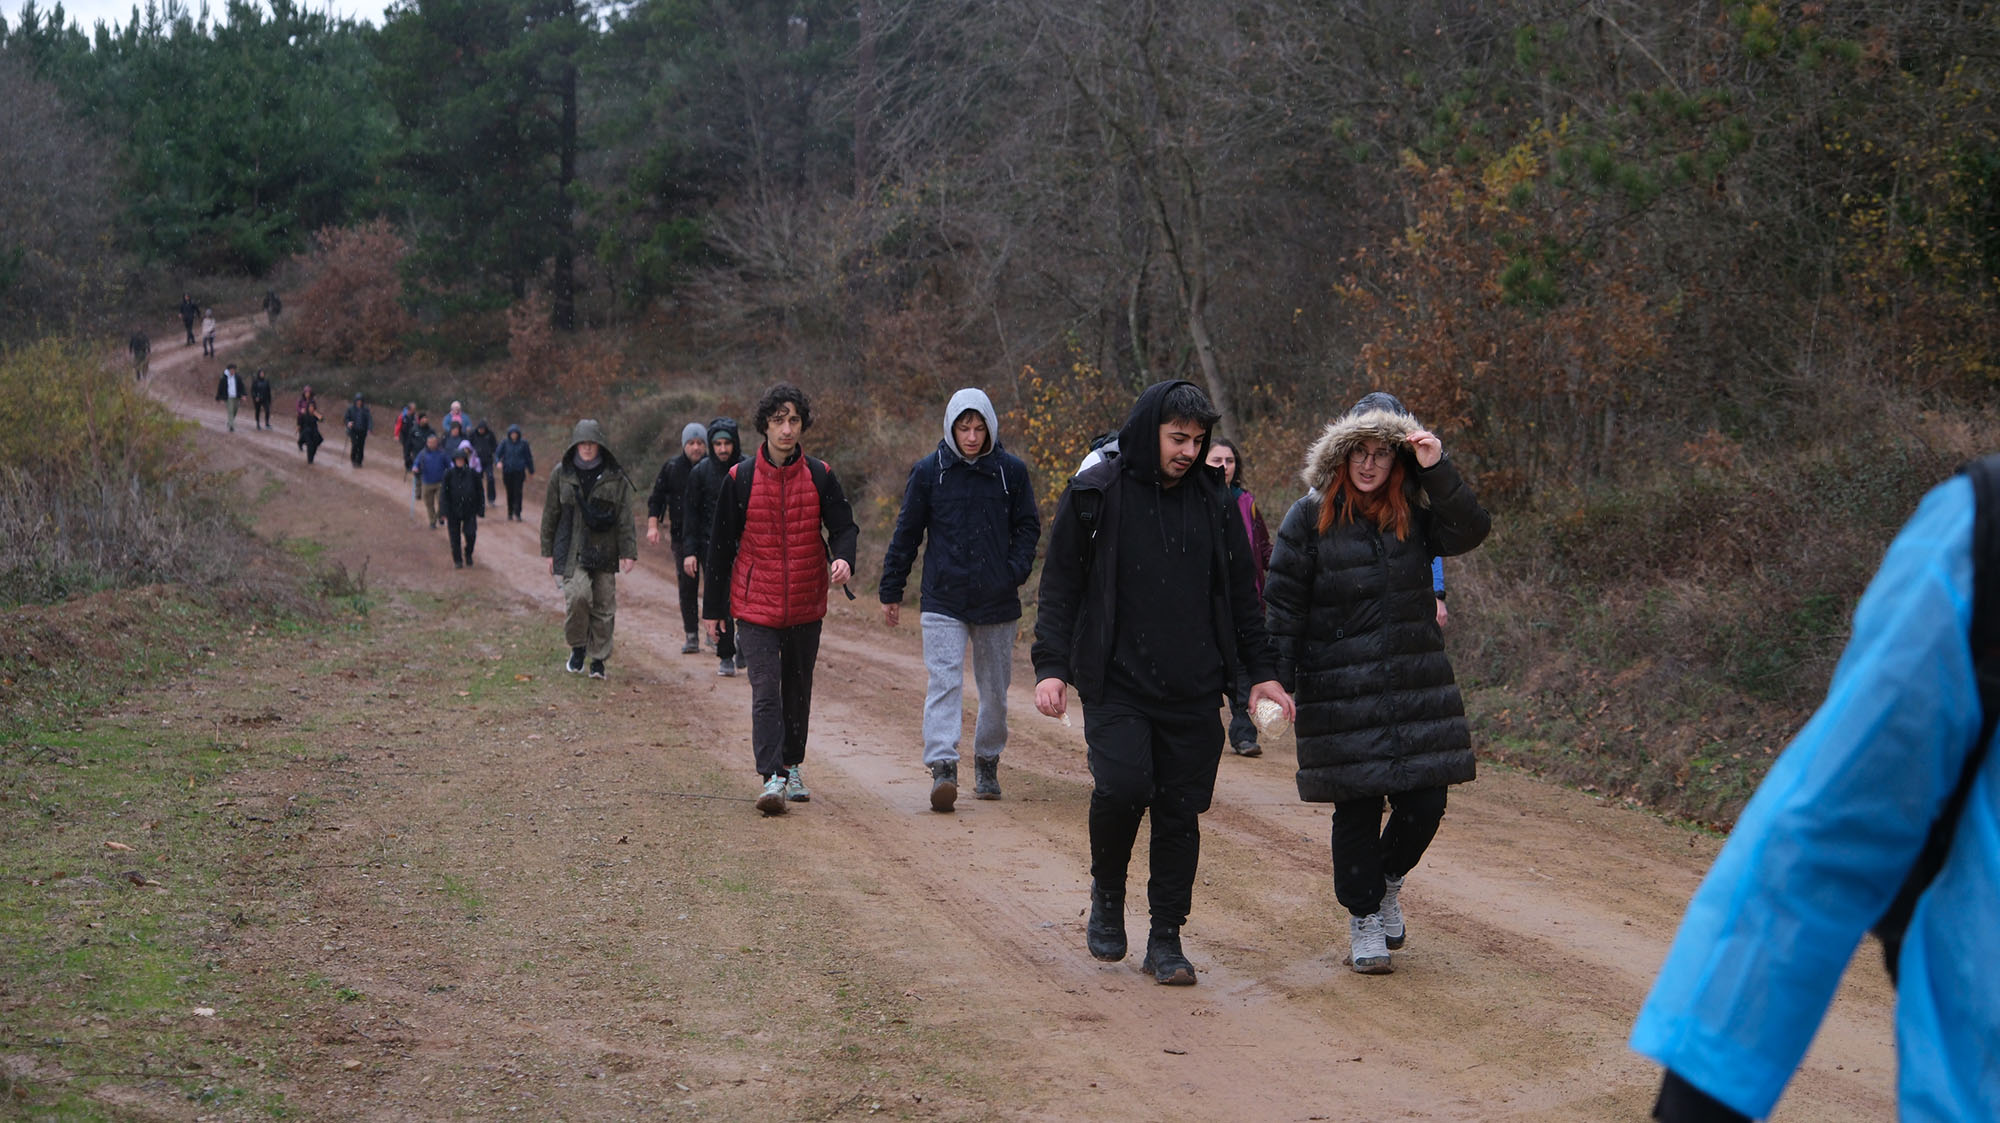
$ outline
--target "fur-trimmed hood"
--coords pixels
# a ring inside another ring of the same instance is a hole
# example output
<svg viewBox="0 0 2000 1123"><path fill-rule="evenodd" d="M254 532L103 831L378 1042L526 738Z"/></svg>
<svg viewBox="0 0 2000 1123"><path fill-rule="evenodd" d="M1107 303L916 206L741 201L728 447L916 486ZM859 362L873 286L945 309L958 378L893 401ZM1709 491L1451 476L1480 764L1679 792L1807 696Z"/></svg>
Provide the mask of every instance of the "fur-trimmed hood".
<svg viewBox="0 0 2000 1123"><path fill-rule="evenodd" d="M1347 413L1330 423L1308 451L1300 478L1310 488L1323 495L1329 490L1336 470L1354 448L1369 439L1379 440L1395 448L1399 457L1407 458L1406 468L1415 470L1414 454L1408 446L1409 437L1423 427L1392 395L1378 392L1365 396Z"/></svg>

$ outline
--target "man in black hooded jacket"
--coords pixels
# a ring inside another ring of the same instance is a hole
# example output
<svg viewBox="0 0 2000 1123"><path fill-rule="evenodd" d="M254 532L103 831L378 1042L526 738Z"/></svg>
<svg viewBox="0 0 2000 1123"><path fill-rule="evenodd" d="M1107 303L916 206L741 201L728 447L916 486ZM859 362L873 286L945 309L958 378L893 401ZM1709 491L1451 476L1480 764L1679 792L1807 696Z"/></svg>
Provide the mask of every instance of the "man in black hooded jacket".
<svg viewBox="0 0 2000 1123"><path fill-rule="evenodd" d="M1171 380L1150 386L1138 399L1120 434L1120 453L1073 478L1054 516L1041 582L1034 648L1037 708L1051 718L1065 715L1068 685L1075 684L1083 705L1087 758L1095 782L1089 811L1092 887L1086 946L1099 959L1120 960L1125 954L1124 904L1127 869L1141 819L1152 811L1148 897L1150 929L1143 969L1163 985L1192 985L1196 973L1181 949L1180 930L1190 909L1199 852L1199 814L1208 808L1225 739L1217 706L1240 666L1252 681L1251 706L1268 699L1290 717L1293 702L1276 681L1276 655L1264 628L1248 536L1216 469L1206 466L1210 432L1218 417L1206 395L1192 383Z"/></svg>
<svg viewBox="0 0 2000 1123"><path fill-rule="evenodd" d="M737 423L730 417L715 417L706 428L709 455L691 468L682 499L683 506L682 525L684 533L678 547L683 575L695 577L705 573L708 580L730 581L729 572L714 573L709 564L710 535L716 508L731 468L741 459ZM737 647L733 618L723 617L714 645L719 658L717 675L733 678L745 662Z"/></svg>

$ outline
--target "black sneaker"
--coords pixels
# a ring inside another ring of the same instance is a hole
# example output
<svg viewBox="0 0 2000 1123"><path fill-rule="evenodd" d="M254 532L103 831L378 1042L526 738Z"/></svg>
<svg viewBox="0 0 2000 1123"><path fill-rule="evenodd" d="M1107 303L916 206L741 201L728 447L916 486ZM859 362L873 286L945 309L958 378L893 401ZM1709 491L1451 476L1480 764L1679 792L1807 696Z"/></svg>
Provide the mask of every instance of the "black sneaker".
<svg viewBox="0 0 2000 1123"><path fill-rule="evenodd" d="M1002 797L997 777L997 757L974 757L975 784L974 795L977 800L996 800Z"/></svg>
<svg viewBox="0 0 2000 1123"><path fill-rule="evenodd" d="M686 632L685 641L681 650L681 654L694 654L700 652L700 641L698 632Z"/></svg>
<svg viewBox="0 0 2000 1123"><path fill-rule="evenodd" d="M747 669L747 655L739 649L734 656L734 665L739 670L743 670Z"/></svg>
<svg viewBox="0 0 2000 1123"><path fill-rule="evenodd" d="M939 761L930 766L933 779L933 786L930 793L930 805L933 811L942 813L952 811L957 797L957 761Z"/></svg>
<svg viewBox="0 0 2000 1123"><path fill-rule="evenodd" d="M1143 972L1153 976L1159 985L1186 986L1196 985L1195 969L1182 952L1178 927L1168 928L1155 928L1149 935L1146 954L1141 966Z"/></svg>
<svg viewBox="0 0 2000 1123"><path fill-rule="evenodd" d="M1261 755L1261 748L1257 741L1247 738L1236 741L1232 747L1235 754L1244 757L1257 757Z"/></svg>
<svg viewBox="0 0 2000 1123"><path fill-rule="evenodd" d="M1124 923L1124 892L1101 890L1093 880L1090 899L1090 912L1086 927L1086 945L1091 955L1098 960L1118 961L1126 957L1127 941Z"/></svg>
<svg viewBox="0 0 2000 1123"><path fill-rule="evenodd" d="M599 659L589 661L589 677L592 679L603 680L607 678L604 661Z"/></svg>
<svg viewBox="0 0 2000 1123"><path fill-rule="evenodd" d="M585 647L578 646L572 648L570 655L565 665L565 669L571 673L582 673L585 669Z"/></svg>

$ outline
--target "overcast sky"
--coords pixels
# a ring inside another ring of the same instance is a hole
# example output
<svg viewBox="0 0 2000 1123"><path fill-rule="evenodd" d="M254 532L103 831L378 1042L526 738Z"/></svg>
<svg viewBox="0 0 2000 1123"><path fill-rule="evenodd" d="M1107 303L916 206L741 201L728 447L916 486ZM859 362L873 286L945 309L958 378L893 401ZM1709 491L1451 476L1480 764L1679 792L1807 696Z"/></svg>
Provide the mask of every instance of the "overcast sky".
<svg viewBox="0 0 2000 1123"><path fill-rule="evenodd" d="M79 0L65 0L62 5L67 22L78 24L87 34L97 22L124 24L131 21L135 7L143 10L144 0ZM336 14L354 18L380 26L388 0L311 0L306 5L316 11L330 7ZM0 12L4 12L10 25L16 23L22 0L0 0ZM225 0L211 0L209 7L211 21L223 18L226 12ZM37 0L37 5L45 14L53 9L55 0ZM191 0L190 9L199 12L200 0Z"/></svg>

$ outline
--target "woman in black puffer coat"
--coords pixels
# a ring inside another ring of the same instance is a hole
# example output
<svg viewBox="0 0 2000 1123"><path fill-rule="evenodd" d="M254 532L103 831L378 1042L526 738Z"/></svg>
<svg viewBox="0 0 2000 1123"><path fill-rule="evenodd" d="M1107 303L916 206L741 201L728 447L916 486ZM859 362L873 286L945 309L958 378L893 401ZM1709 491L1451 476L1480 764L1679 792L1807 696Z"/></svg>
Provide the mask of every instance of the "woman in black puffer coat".
<svg viewBox="0 0 2000 1123"><path fill-rule="evenodd" d="M1437 624L1430 558L1465 553L1485 539L1491 521L1432 435L1392 395L1374 392L1332 424L1309 451L1302 478L1313 490L1289 509L1275 543L1264 593L1270 633L1278 648L1280 682L1297 700L1298 789L1304 801L1333 803L1332 849L1336 897L1350 913L1351 966L1359 973L1378 974L1391 971L1389 951L1405 942L1399 888L1432 839L1445 809L1447 786L1474 779L1475 763L1463 707ZM1385 797L1392 808L1385 830L1381 816Z"/></svg>

